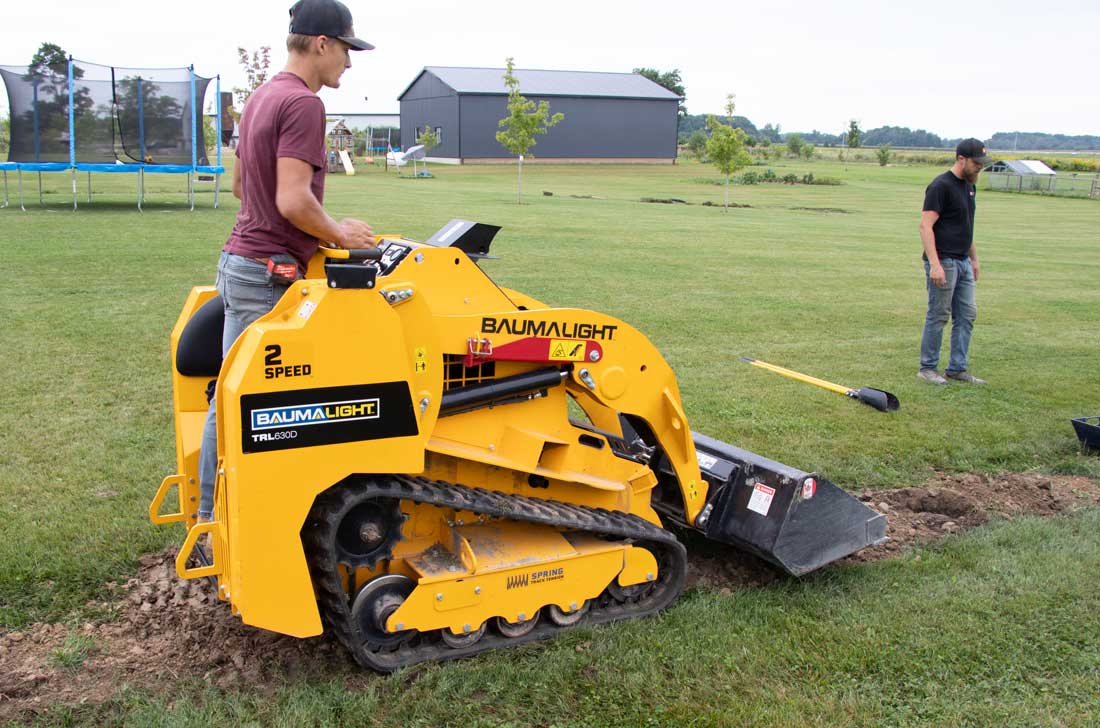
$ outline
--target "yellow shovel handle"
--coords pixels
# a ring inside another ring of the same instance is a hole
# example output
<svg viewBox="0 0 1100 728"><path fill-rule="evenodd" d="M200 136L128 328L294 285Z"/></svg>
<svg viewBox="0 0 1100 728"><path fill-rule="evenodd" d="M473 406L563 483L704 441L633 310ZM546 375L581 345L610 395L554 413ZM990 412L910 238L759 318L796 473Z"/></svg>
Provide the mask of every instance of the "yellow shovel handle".
<svg viewBox="0 0 1100 728"><path fill-rule="evenodd" d="M824 388L834 392L847 395L852 389L843 386L765 362L747 357L742 357L742 360L757 367L772 371L779 374Z"/></svg>

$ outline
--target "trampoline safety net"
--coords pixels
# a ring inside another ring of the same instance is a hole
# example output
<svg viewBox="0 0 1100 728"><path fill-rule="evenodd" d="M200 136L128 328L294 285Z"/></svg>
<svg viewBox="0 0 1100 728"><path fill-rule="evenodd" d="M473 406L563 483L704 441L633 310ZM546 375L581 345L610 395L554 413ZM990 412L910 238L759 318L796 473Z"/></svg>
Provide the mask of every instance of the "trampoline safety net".
<svg viewBox="0 0 1100 728"><path fill-rule="evenodd" d="M162 165L208 165L201 112L205 92L211 79L193 75L190 68L146 69L114 67L72 60L72 91L70 95L68 62L35 66L0 66L10 105L10 144L8 161L31 163L113 164L117 162ZM196 155L192 156L192 129L197 138ZM70 147L70 98L72 105L72 143ZM75 160L70 157L70 149L75 150Z"/></svg>

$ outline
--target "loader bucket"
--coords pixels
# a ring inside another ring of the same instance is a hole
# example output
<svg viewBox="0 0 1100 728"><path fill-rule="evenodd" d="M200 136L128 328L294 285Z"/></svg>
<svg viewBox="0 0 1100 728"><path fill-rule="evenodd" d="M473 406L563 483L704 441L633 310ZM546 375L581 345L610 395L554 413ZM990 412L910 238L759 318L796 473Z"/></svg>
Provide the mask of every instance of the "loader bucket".
<svg viewBox="0 0 1100 728"><path fill-rule="evenodd" d="M708 538L749 550L797 577L870 546L886 541L886 521L884 517L826 479L785 465L698 433L693 433L701 470L716 494L710 501L711 510L704 522L695 524Z"/></svg>

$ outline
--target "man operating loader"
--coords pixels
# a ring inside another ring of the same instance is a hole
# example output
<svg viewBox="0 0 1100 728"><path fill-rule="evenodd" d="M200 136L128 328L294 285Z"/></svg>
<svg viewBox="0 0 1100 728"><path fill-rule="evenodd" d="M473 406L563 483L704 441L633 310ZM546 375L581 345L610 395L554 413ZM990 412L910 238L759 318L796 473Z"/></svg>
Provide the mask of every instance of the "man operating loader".
<svg viewBox="0 0 1100 728"><path fill-rule="evenodd" d="M219 259L216 284L224 306L223 356L247 326L272 309L290 285L303 275L321 241L347 249L375 247L372 228L361 220L346 218L337 223L322 207L325 172L325 108L317 93L322 87L339 88L341 75L351 66L350 51L370 50L374 46L354 36L349 8L336 0L300 0L291 7L287 46L290 56L284 69L252 93L242 113L232 192L242 201L236 223ZM199 522L212 521L217 460L215 399L211 400L205 425L200 458Z"/></svg>

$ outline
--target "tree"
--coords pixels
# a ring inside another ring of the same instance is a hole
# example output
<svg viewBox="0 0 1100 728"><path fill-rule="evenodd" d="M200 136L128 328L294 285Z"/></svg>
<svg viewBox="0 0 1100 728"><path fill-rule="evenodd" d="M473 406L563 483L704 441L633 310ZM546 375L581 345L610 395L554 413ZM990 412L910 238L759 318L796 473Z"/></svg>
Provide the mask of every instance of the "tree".
<svg viewBox="0 0 1100 728"><path fill-rule="evenodd" d="M418 144L423 145L426 153L430 152L432 148L438 145L439 141L439 135L435 133L433 126L425 122L423 129L418 135L416 140Z"/></svg>
<svg viewBox="0 0 1100 728"><path fill-rule="evenodd" d="M707 156L726 177L725 188L725 209L728 213L730 177L733 173L752 162L744 146L746 136L744 131L732 126L734 106L734 94L728 94L726 108L728 124L722 123L712 115L708 120L710 135L706 145Z"/></svg>
<svg viewBox="0 0 1100 728"><path fill-rule="evenodd" d="M10 119L14 138L31 139L37 134L36 159L62 158L68 160L69 140L69 88L68 84L69 58L67 53L56 44L43 42L33 56L23 80L34 85L37 98L36 108ZM95 105L87 86L75 84L72 101L77 137L94 132L97 126L113 123L108 115L89 114ZM85 70L74 64L73 79L82 79Z"/></svg>
<svg viewBox="0 0 1100 728"><path fill-rule="evenodd" d="M706 134L701 130L696 130L688 140L687 145L694 157L701 162L705 161L705 155L707 140Z"/></svg>
<svg viewBox="0 0 1100 728"><path fill-rule="evenodd" d="M535 137L546 133L548 129L561 122L565 115L559 112L551 115L548 101L540 101L537 105L521 95L518 80L514 74L514 58L508 57L503 78L509 90L507 105L509 115L499 121L498 126L503 130L496 133L496 138L508 151L517 156L518 162L518 178L517 203L522 205L522 165L523 157L536 142Z"/></svg>
<svg viewBox="0 0 1100 728"><path fill-rule="evenodd" d="M860 148L861 133L857 120L853 119L849 123L849 127L846 136L846 143L849 148Z"/></svg>
<svg viewBox="0 0 1100 728"><path fill-rule="evenodd" d="M270 46L262 46L250 54L244 47L238 47L238 60L245 72L247 81L247 87L234 87L233 92L236 96L239 107L243 109L244 104L252 93L267 80L270 64ZM235 110L230 111L238 122L240 118L240 112Z"/></svg>
<svg viewBox="0 0 1100 728"><path fill-rule="evenodd" d="M800 134L796 133L790 133L786 139L786 145L791 156L800 157L804 143Z"/></svg>
<svg viewBox="0 0 1100 728"><path fill-rule="evenodd" d="M682 120L687 115L686 102L686 94L678 68L663 73L653 68L633 68L633 73L641 75L681 97L678 106L678 118Z"/></svg>
<svg viewBox="0 0 1100 728"><path fill-rule="evenodd" d="M891 156L891 149L889 144L882 144L877 148L876 155L880 165L884 167L888 164Z"/></svg>
<svg viewBox="0 0 1100 728"><path fill-rule="evenodd" d="M54 43L44 42L35 53L30 63L29 72L34 75L45 75L50 73L67 77L68 69L68 54L60 47ZM82 69L79 76L83 76Z"/></svg>
<svg viewBox="0 0 1100 728"><path fill-rule="evenodd" d="M808 160L814 156L815 150L815 145L807 143L802 146L802 157Z"/></svg>
<svg viewBox="0 0 1100 728"><path fill-rule="evenodd" d="M851 118L847 131L843 134L843 138L848 148L853 149L860 147L861 132L857 120ZM847 171L847 164L848 158L852 156L851 154L844 155L845 171Z"/></svg>

